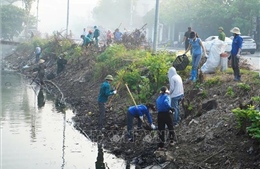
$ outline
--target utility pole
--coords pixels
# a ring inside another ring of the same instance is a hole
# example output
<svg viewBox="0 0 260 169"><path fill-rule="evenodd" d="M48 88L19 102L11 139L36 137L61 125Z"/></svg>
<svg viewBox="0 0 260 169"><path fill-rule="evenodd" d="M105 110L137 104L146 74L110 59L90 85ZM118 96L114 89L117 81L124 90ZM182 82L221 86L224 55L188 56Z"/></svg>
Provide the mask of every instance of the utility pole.
<svg viewBox="0 0 260 169"><path fill-rule="evenodd" d="M157 45L158 31L159 14L159 0L156 0L155 15L154 31L153 44L153 52L154 54L157 50Z"/></svg>
<svg viewBox="0 0 260 169"><path fill-rule="evenodd" d="M131 0L130 4L131 2L130 6L131 10L130 8L130 28L132 32L133 20L133 0Z"/></svg>
<svg viewBox="0 0 260 169"><path fill-rule="evenodd" d="M66 31L66 38L68 36L68 32L69 20L69 0L67 0L67 18Z"/></svg>
<svg viewBox="0 0 260 169"><path fill-rule="evenodd" d="M36 28L38 32L38 20L39 14L38 16L39 4L39 0L37 0L37 19Z"/></svg>

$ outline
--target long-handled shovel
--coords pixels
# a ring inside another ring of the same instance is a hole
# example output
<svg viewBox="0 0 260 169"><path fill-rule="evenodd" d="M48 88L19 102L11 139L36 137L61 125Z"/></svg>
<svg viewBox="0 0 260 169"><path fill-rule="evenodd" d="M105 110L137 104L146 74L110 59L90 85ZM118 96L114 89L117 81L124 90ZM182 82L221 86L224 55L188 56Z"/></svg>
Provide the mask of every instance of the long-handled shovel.
<svg viewBox="0 0 260 169"><path fill-rule="evenodd" d="M123 80L123 78L128 69L129 68L126 68L121 76L121 78L120 78L118 83L117 84L116 88L114 89L118 91L118 90ZM111 109L111 105L113 98L114 100L115 95L112 95L107 106L108 109Z"/></svg>
<svg viewBox="0 0 260 169"><path fill-rule="evenodd" d="M132 100L134 103L137 109L138 109L137 105L131 92L127 84L125 84L126 87L132 99ZM141 121L145 124L145 127L144 128L148 130L151 130L151 128L149 124L144 120Z"/></svg>

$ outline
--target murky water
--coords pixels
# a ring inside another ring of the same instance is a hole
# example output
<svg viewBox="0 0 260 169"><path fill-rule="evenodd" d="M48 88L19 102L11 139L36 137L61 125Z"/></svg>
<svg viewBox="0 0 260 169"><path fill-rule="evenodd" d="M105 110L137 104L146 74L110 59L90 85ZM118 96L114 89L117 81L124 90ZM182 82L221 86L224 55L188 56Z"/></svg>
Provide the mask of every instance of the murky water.
<svg viewBox="0 0 260 169"><path fill-rule="evenodd" d="M24 80L21 76L14 72L6 71L2 71L1 76L1 108L0 157L0 168L3 169L83 169L103 169L108 168L112 169L133 168L133 166L128 166L124 160L116 158L115 156L106 152L102 147L91 142L74 128L71 118L73 117L73 113L70 109L61 112L56 108L52 99L45 93L40 93L41 97L39 101L36 94L40 89L30 84L30 82Z"/></svg>

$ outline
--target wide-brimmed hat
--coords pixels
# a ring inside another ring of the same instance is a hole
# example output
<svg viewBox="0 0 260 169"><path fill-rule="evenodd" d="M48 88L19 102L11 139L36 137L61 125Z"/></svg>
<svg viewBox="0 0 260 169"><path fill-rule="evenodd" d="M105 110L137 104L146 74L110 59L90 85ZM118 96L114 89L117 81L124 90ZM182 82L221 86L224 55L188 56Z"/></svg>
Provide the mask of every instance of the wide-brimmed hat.
<svg viewBox="0 0 260 169"><path fill-rule="evenodd" d="M224 31L224 28L223 27L219 27L218 30L220 30Z"/></svg>
<svg viewBox="0 0 260 169"><path fill-rule="evenodd" d="M234 28L230 30L231 33L240 34L241 34L240 29L238 27L234 27Z"/></svg>
<svg viewBox="0 0 260 169"><path fill-rule="evenodd" d="M161 86L160 93L168 93L169 95L169 91L167 87L165 86L163 86L162 88Z"/></svg>
<svg viewBox="0 0 260 169"><path fill-rule="evenodd" d="M112 75L107 75L105 78L105 80L109 80L113 81L114 80Z"/></svg>
<svg viewBox="0 0 260 169"><path fill-rule="evenodd" d="M45 62L45 60L41 59L40 59L38 63L40 64Z"/></svg>

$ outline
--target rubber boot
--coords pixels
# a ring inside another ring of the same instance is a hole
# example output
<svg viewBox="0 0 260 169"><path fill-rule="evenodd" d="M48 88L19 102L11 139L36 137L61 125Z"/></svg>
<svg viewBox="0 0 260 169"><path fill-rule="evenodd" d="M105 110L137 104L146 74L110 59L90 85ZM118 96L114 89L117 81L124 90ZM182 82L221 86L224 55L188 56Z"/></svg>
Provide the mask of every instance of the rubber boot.
<svg viewBox="0 0 260 169"><path fill-rule="evenodd" d="M192 72L195 70L192 70L190 74L191 74L191 77L188 79L192 81L194 77L194 73Z"/></svg>
<svg viewBox="0 0 260 169"><path fill-rule="evenodd" d="M195 82L196 82L197 76L197 70L192 70L193 72L193 77L192 81Z"/></svg>

